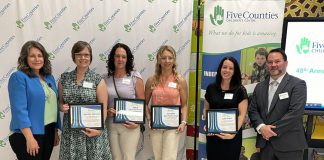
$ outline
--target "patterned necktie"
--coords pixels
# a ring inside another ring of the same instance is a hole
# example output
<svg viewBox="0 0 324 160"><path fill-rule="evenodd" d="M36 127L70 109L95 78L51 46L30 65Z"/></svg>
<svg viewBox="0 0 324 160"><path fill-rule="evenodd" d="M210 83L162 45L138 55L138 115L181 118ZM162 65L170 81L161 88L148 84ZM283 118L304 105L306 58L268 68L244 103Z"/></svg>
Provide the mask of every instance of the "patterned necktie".
<svg viewBox="0 0 324 160"><path fill-rule="evenodd" d="M275 93L278 85L279 83L277 81L273 81L270 83L270 87L268 97L268 111L269 111L272 100Z"/></svg>

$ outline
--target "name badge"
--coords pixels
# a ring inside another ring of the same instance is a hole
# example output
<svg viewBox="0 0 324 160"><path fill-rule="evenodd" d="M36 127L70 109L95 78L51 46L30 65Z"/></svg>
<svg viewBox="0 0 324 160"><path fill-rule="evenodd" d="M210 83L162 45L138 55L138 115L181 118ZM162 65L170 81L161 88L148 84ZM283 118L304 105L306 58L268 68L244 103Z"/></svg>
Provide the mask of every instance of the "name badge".
<svg viewBox="0 0 324 160"><path fill-rule="evenodd" d="M177 86L177 84L173 82L169 82L168 87L172 88L176 88Z"/></svg>
<svg viewBox="0 0 324 160"><path fill-rule="evenodd" d="M279 96L280 100L289 98L288 92L283 93L279 94Z"/></svg>
<svg viewBox="0 0 324 160"><path fill-rule="evenodd" d="M225 93L224 98L225 99L232 99L233 97L233 93Z"/></svg>
<svg viewBox="0 0 324 160"><path fill-rule="evenodd" d="M83 83L83 87L86 88L92 88L93 87L93 83L85 81Z"/></svg>
<svg viewBox="0 0 324 160"><path fill-rule="evenodd" d="M122 81L123 84L125 84L129 85L131 81L130 79L123 78Z"/></svg>

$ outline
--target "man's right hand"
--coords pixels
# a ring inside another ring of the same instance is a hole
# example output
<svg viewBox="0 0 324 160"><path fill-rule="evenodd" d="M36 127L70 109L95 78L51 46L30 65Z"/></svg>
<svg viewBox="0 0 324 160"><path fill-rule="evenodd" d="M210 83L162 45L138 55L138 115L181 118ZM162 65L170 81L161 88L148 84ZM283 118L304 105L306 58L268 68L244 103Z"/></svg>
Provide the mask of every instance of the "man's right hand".
<svg viewBox="0 0 324 160"><path fill-rule="evenodd" d="M276 128L276 126L270 125L265 125L261 127L260 130L261 133L263 138L266 140L269 140L271 137L276 136L278 135L271 129Z"/></svg>

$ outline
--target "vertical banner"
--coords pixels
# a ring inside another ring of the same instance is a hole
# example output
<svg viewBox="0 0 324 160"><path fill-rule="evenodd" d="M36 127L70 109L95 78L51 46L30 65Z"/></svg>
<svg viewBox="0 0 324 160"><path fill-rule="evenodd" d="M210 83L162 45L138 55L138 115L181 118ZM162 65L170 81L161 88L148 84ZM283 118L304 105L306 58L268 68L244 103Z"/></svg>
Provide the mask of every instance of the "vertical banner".
<svg viewBox="0 0 324 160"><path fill-rule="evenodd" d="M8 81L11 74L16 71L18 57L22 46L27 40L35 40L43 44L49 54L53 69L53 74L58 82L61 73L74 70L75 66L71 57L71 49L74 43L80 40L89 42L91 44L93 53L93 59L90 69L100 74L106 73L106 60L113 46L117 43L125 43L130 47L135 58L135 69L141 73L145 82L148 77L154 75L157 51L161 45L171 45L177 51L177 61L179 73L184 75L188 81L188 75L190 58L192 23L193 1L167 0L145 0L140 1L120 0L108 0L60 1L43 1L39 0L29 1L24 1L2 0L0 3L0 23L2 24L0 32L0 93L1 97L0 102L0 127L2 128L0 134L0 153L2 159L11 160L16 158L10 147L8 138L11 133L9 129L11 114L7 88ZM150 141L148 133L149 130L147 126L144 135L144 149L140 150L137 155L137 159L152 159L153 155ZM185 150L185 140L186 134L183 133L179 147L178 159L186 159ZM58 159L59 147L55 147L52 155L52 159Z"/></svg>
<svg viewBox="0 0 324 160"><path fill-rule="evenodd" d="M250 0L240 0L234 1L220 0L216 1L212 0L205 0L204 17L203 49L202 64L202 77L200 107L200 118L202 117L204 99L206 87L215 80L217 68L223 57L230 56L234 57L240 63L240 67L242 74L242 81L247 90L250 96L254 89L256 83L262 81L266 75L267 70L265 67L265 57L263 54L255 54L260 52L267 53L271 48L280 47L285 0L279 0L258 1ZM250 158L257 150L255 147L255 141L256 133L249 123L247 115L246 120L243 126L243 141L241 155L242 159ZM199 151L198 160L206 159L206 137L204 129L204 122L200 119L199 139ZM256 55L259 55L264 58L262 62L257 61ZM251 80L256 76L258 81Z"/></svg>

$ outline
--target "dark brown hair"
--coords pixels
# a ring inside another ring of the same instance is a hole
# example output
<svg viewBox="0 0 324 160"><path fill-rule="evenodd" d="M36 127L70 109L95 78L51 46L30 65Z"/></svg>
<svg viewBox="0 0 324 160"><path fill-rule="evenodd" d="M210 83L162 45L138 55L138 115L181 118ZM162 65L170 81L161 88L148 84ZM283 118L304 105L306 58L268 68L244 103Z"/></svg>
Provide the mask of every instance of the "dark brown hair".
<svg viewBox="0 0 324 160"><path fill-rule="evenodd" d="M126 68L126 74L129 76L134 69L134 57L132 53L131 52L130 48L125 44L121 43L116 43L118 44L114 45L108 57L108 60L106 61L107 65L108 72L108 76L113 76L115 71L115 67L114 60L115 53L118 48L123 48L126 52L127 56L127 60L125 68Z"/></svg>
<svg viewBox="0 0 324 160"><path fill-rule="evenodd" d="M49 59L48 59L49 57L47 52L43 46L43 45L36 41L27 41L22 47L20 53L20 55L18 59L18 65L17 69L25 73L29 76L34 76L34 74L31 69L27 62L27 59L31 48L37 48L41 52L44 59L44 64L42 68L40 70L39 74L43 76L48 75L52 73L51 63Z"/></svg>

